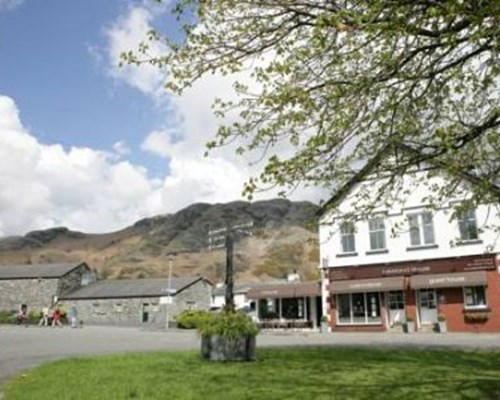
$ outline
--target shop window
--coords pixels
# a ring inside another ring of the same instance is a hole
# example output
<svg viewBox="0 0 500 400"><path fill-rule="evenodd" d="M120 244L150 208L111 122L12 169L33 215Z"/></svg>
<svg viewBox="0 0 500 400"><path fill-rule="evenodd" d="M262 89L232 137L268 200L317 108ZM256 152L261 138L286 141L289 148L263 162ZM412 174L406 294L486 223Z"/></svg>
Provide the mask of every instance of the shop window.
<svg viewBox="0 0 500 400"><path fill-rule="evenodd" d="M436 293L434 289L420 289L419 292L419 301L420 307L431 309L433 309L437 308Z"/></svg>
<svg viewBox="0 0 500 400"><path fill-rule="evenodd" d="M389 293L388 302L388 306L390 310L404 310L405 306L404 297L403 291L390 291Z"/></svg>
<svg viewBox="0 0 500 400"><path fill-rule="evenodd" d="M486 308L487 306L486 295L486 291L484 286L473 286L471 287L464 287L464 302L465 308Z"/></svg>
<svg viewBox="0 0 500 400"><path fill-rule="evenodd" d="M369 224L370 246L371 250L386 250L385 229L384 219L380 217L369 220Z"/></svg>
<svg viewBox="0 0 500 400"><path fill-rule="evenodd" d="M337 295L337 306L338 324L376 324L381 323L380 304L379 292L371 292L369 293L358 293Z"/></svg>
<svg viewBox="0 0 500 400"><path fill-rule="evenodd" d="M340 231L342 251L344 253L353 253L356 251L355 242L355 236L354 232L355 232L354 224L351 222L343 222L340 227Z"/></svg>
<svg viewBox="0 0 500 400"><path fill-rule="evenodd" d="M478 239L478 232L476 218L475 210L468 210L458 214L457 217L459 227L460 239L462 241L469 241Z"/></svg>
<svg viewBox="0 0 500 400"><path fill-rule="evenodd" d="M338 320L339 324L344 324L351 323L351 316L350 295L348 294L342 294L337 296L337 308Z"/></svg>
<svg viewBox="0 0 500 400"><path fill-rule="evenodd" d="M433 224L433 218L432 213L428 212L424 212L419 214L413 214L408 216L409 225L410 239L411 246L418 246L434 244L435 240Z"/></svg>

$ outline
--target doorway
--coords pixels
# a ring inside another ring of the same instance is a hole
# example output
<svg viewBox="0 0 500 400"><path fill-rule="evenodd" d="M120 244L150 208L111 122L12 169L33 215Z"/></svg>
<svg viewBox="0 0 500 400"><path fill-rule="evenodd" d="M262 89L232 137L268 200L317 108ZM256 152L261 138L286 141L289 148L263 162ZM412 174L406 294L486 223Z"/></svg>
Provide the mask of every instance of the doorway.
<svg viewBox="0 0 500 400"><path fill-rule="evenodd" d="M406 322L405 305L405 300L404 293L401 289L396 291L390 291L386 294L388 295L387 301L389 313L389 324L391 327L397 324L402 324Z"/></svg>
<svg viewBox="0 0 500 400"><path fill-rule="evenodd" d="M436 293L435 289L421 289L418 291L419 307L419 311L420 323L423 325L429 325L437 323L437 300Z"/></svg>
<svg viewBox="0 0 500 400"><path fill-rule="evenodd" d="M142 306L142 323L148 323L149 321L149 314L150 308L149 303L143 303Z"/></svg>

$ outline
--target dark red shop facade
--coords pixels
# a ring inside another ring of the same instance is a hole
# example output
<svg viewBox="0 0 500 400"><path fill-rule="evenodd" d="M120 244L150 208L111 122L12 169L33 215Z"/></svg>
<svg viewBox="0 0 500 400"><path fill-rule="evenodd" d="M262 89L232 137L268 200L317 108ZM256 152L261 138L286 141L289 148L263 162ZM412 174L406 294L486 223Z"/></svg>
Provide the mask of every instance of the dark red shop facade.
<svg viewBox="0 0 500 400"><path fill-rule="evenodd" d="M325 272L329 283L326 288L328 292L327 300L330 325L332 331L382 331L397 329L412 321L417 330L434 330L439 320L445 320L448 332L500 332L500 262L495 254L480 255L378 264L327 268Z"/></svg>

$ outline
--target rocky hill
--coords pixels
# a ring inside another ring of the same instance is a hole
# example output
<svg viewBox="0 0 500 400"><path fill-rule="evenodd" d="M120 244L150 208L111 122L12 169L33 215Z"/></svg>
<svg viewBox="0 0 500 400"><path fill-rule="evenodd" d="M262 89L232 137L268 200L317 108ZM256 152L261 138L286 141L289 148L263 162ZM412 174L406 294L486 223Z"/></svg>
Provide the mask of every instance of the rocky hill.
<svg viewBox="0 0 500 400"><path fill-rule="evenodd" d="M166 276L168 265L168 254L174 253L174 276L182 276L200 274L219 281L223 276L225 257L223 249L209 250L209 232L229 225L248 224L246 235L237 236L235 248L235 267L238 280L263 280L283 277L286 273L296 270L306 279L316 278L318 261L317 230L314 215L319 207L309 202L292 202L280 199L249 203L241 201L224 204L194 204L176 213L143 219L120 231L103 234L86 234L61 227L31 232L23 236L0 238L0 263L30 263L85 260L105 278Z"/></svg>

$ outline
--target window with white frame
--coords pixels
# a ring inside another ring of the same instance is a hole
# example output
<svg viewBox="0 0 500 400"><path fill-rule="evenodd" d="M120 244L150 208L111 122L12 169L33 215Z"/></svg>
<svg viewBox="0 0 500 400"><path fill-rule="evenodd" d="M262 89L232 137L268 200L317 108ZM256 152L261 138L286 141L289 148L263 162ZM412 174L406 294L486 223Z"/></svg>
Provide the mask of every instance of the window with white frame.
<svg viewBox="0 0 500 400"><path fill-rule="evenodd" d="M486 295L486 291L484 286L472 286L470 287L464 287L464 302L465 308L486 308L487 306Z"/></svg>
<svg viewBox="0 0 500 400"><path fill-rule="evenodd" d="M354 223L350 222L345 222L340 225L340 232L342 251L344 253L354 253L356 250L355 244Z"/></svg>
<svg viewBox="0 0 500 400"><path fill-rule="evenodd" d="M410 242L411 246L417 246L430 245L435 243L434 229L433 224L433 216L431 212L424 212L420 213L408 215L410 238Z"/></svg>
<svg viewBox="0 0 500 400"><path fill-rule="evenodd" d="M337 315L339 324L381 324L380 301L379 292L370 292L368 293L361 293L341 294L337 295L336 300Z"/></svg>
<svg viewBox="0 0 500 400"><path fill-rule="evenodd" d="M369 224L370 246L371 250L386 250L385 229L384 218L380 217L369 220Z"/></svg>
<svg viewBox="0 0 500 400"><path fill-rule="evenodd" d="M457 216L458 224L459 226L460 240L465 241L469 241L478 239L478 233L475 210L471 209L460 213Z"/></svg>

